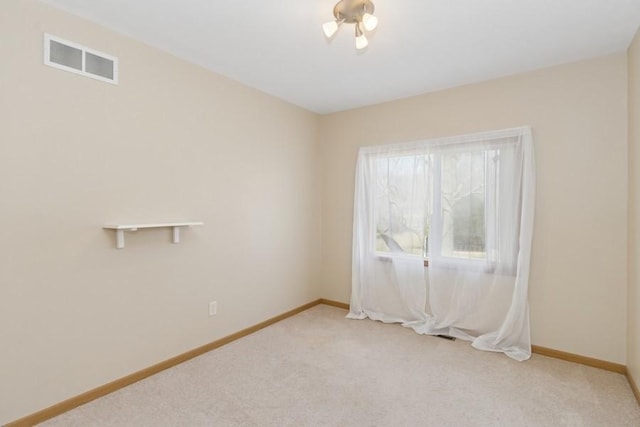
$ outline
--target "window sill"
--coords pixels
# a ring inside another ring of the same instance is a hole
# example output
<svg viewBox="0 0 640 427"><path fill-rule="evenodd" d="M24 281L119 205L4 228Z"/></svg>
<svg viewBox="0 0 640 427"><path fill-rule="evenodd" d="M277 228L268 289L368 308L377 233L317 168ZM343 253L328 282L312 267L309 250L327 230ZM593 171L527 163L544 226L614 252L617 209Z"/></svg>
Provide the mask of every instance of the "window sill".
<svg viewBox="0 0 640 427"><path fill-rule="evenodd" d="M417 259L417 256L413 255L395 255L376 252L375 257L376 258L381 261L386 262L390 262L395 258L412 258L416 257ZM424 267L429 267L429 260L427 259L423 259L423 263Z"/></svg>
<svg viewBox="0 0 640 427"><path fill-rule="evenodd" d="M496 270L496 264L493 262L487 262L476 260L469 260L450 258L438 258L437 268L448 269L452 269L481 272L483 273L494 274ZM417 256L407 255L397 255L381 253L375 253L375 258L383 262L390 262L395 258L417 258ZM431 259L423 259L424 268L433 267Z"/></svg>

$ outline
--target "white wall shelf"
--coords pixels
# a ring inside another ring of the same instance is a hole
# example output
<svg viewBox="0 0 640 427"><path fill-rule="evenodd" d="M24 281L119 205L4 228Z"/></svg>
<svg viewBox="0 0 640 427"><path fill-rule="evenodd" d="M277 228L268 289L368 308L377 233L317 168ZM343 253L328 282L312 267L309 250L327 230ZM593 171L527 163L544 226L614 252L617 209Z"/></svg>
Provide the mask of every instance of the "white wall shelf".
<svg viewBox="0 0 640 427"><path fill-rule="evenodd" d="M173 232L173 243L176 244L180 242L180 228L203 225L205 224L202 222L175 222L171 223L147 224L108 224L103 226L104 229L111 229L116 231L116 246L119 250L125 247L124 231L134 232L140 229L157 228L172 228Z"/></svg>

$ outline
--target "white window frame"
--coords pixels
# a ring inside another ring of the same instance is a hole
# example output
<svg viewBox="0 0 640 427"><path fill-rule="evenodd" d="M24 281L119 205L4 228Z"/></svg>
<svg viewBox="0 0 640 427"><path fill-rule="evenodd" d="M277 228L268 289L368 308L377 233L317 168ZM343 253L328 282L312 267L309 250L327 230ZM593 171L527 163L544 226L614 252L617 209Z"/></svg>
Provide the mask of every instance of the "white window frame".
<svg viewBox="0 0 640 427"><path fill-rule="evenodd" d="M77 43L66 40L48 33L44 33L44 64L48 66L66 71L108 83L118 85L118 58L90 48ZM82 51L82 69L80 70L61 64L50 61L50 42L53 41ZM85 71L86 67L86 53L88 53L113 61L113 79L110 79Z"/></svg>
<svg viewBox="0 0 640 427"><path fill-rule="evenodd" d="M496 245L495 227L493 223L496 219L497 178L498 164L488 165L493 160L485 157L485 259L460 258L441 255L441 248L442 231L441 204L442 179L441 172L441 155L446 153L446 149L441 152L433 155L433 183L432 206L433 212L440 212L440 215L433 215L433 220L430 225L429 236L436 235L440 237L432 240L432 253L428 253L426 258L422 256L408 253L396 253L376 250L377 233L376 226L378 222L377 207L372 210L374 217L372 223L372 242L374 255L380 259L405 258L420 258L424 260L426 268L431 260L437 260L440 266L448 267L462 267L467 269L483 271L492 271L495 267ZM499 160L499 147L491 149L471 150L465 152L484 151L482 152L496 151ZM371 155L370 160L375 169L375 161L381 155ZM398 156L407 155L406 151L403 155L398 152ZM396 157L392 156L382 155L382 157Z"/></svg>

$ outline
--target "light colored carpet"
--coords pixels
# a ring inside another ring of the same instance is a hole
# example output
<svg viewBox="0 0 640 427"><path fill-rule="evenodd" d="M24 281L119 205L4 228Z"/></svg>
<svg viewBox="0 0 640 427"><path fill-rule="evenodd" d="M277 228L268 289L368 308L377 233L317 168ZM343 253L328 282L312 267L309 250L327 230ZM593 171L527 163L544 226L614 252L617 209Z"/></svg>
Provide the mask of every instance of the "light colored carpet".
<svg viewBox="0 0 640 427"><path fill-rule="evenodd" d="M624 376L609 372L536 355L526 362L516 362L503 355L475 350L465 341L450 342L439 338L419 335L401 326L345 319L346 311L321 305L307 311L46 422L44 426L402 426L640 426L640 409Z"/></svg>

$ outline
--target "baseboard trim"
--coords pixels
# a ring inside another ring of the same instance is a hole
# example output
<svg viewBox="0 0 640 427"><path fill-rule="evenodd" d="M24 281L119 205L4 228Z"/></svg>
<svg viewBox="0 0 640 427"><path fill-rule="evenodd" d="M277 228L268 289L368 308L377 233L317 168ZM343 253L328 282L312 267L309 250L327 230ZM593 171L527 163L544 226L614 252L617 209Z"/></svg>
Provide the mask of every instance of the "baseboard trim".
<svg viewBox="0 0 640 427"><path fill-rule="evenodd" d="M533 353L550 357L576 363L609 371L626 375L627 371L626 366L619 364L588 357L566 352L557 350L534 345L531 345Z"/></svg>
<svg viewBox="0 0 640 427"><path fill-rule="evenodd" d="M319 300L319 304L322 304L331 306L347 310L349 310L349 304L327 299L323 298Z"/></svg>
<svg viewBox="0 0 640 427"><path fill-rule="evenodd" d="M629 370L627 370L627 378L629 382L631 388L637 400L639 405L640 405L640 389L639 389L637 384L631 374Z"/></svg>
<svg viewBox="0 0 640 427"><path fill-rule="evenodd" d="M532 352L538 354L558 359L581 364L588 366L602 369L622 374L627 374L626 366L593 358L588 357L548 348L540 346L532 345ZM331 300L324 299L320 299L320 304L328 305L344 309L349 311L349 304ZM632 388L636 385L633 383ZM629 376L631 382L631 377Z"/></svg>
<svg viewBox="0 0 640 427"><path fill-rule="evenodd" d="M30 427L64 413L146 378L234 341L309 309L320 304L334 305L319 299L293 309L274 317L242 330L174 357L106 384L24 417L9 423L4 427Z"/></svg>
<svg viewBox="0 0 640 427"><path fill-rule="evenodd" d="M625 375L627 378L633 393L640 405L640 390L637 384L631 374L624 365L579 355L558 350L548 348L540 346L532 345L532 352L541 355L597 368ZM331 306L347 310L349 310L349 304L322 298L317 303Z"/></svg>
<svg viewBox="0 0 640 427"><path fill-rule="evenodd" d="M348 310L349 304L326 299L318 299L247 328L164 361L111 382L9 423L4 427L30 427L76 408L153 375L251 334L269 326L307 310L317 305L322 304ZM532 352L538 354L626 375L635 396L640 404L640 392L636 383L624 365L614 363L561 351L533 345Z"/></svg>
<svg viewBox="0 0 640 427"><path fill-rule="evenodd" d="M625 365L618 364L597 359L548 348L540 346L532 345L532 351L533 353L584 365L618 373L625 375L627 375L637 397L639 396L637 387L628 373ZM320 299L320 303L348 310L349 308L349 304L325 299ZM638 399L640 402L640 397Z"/></svg>

